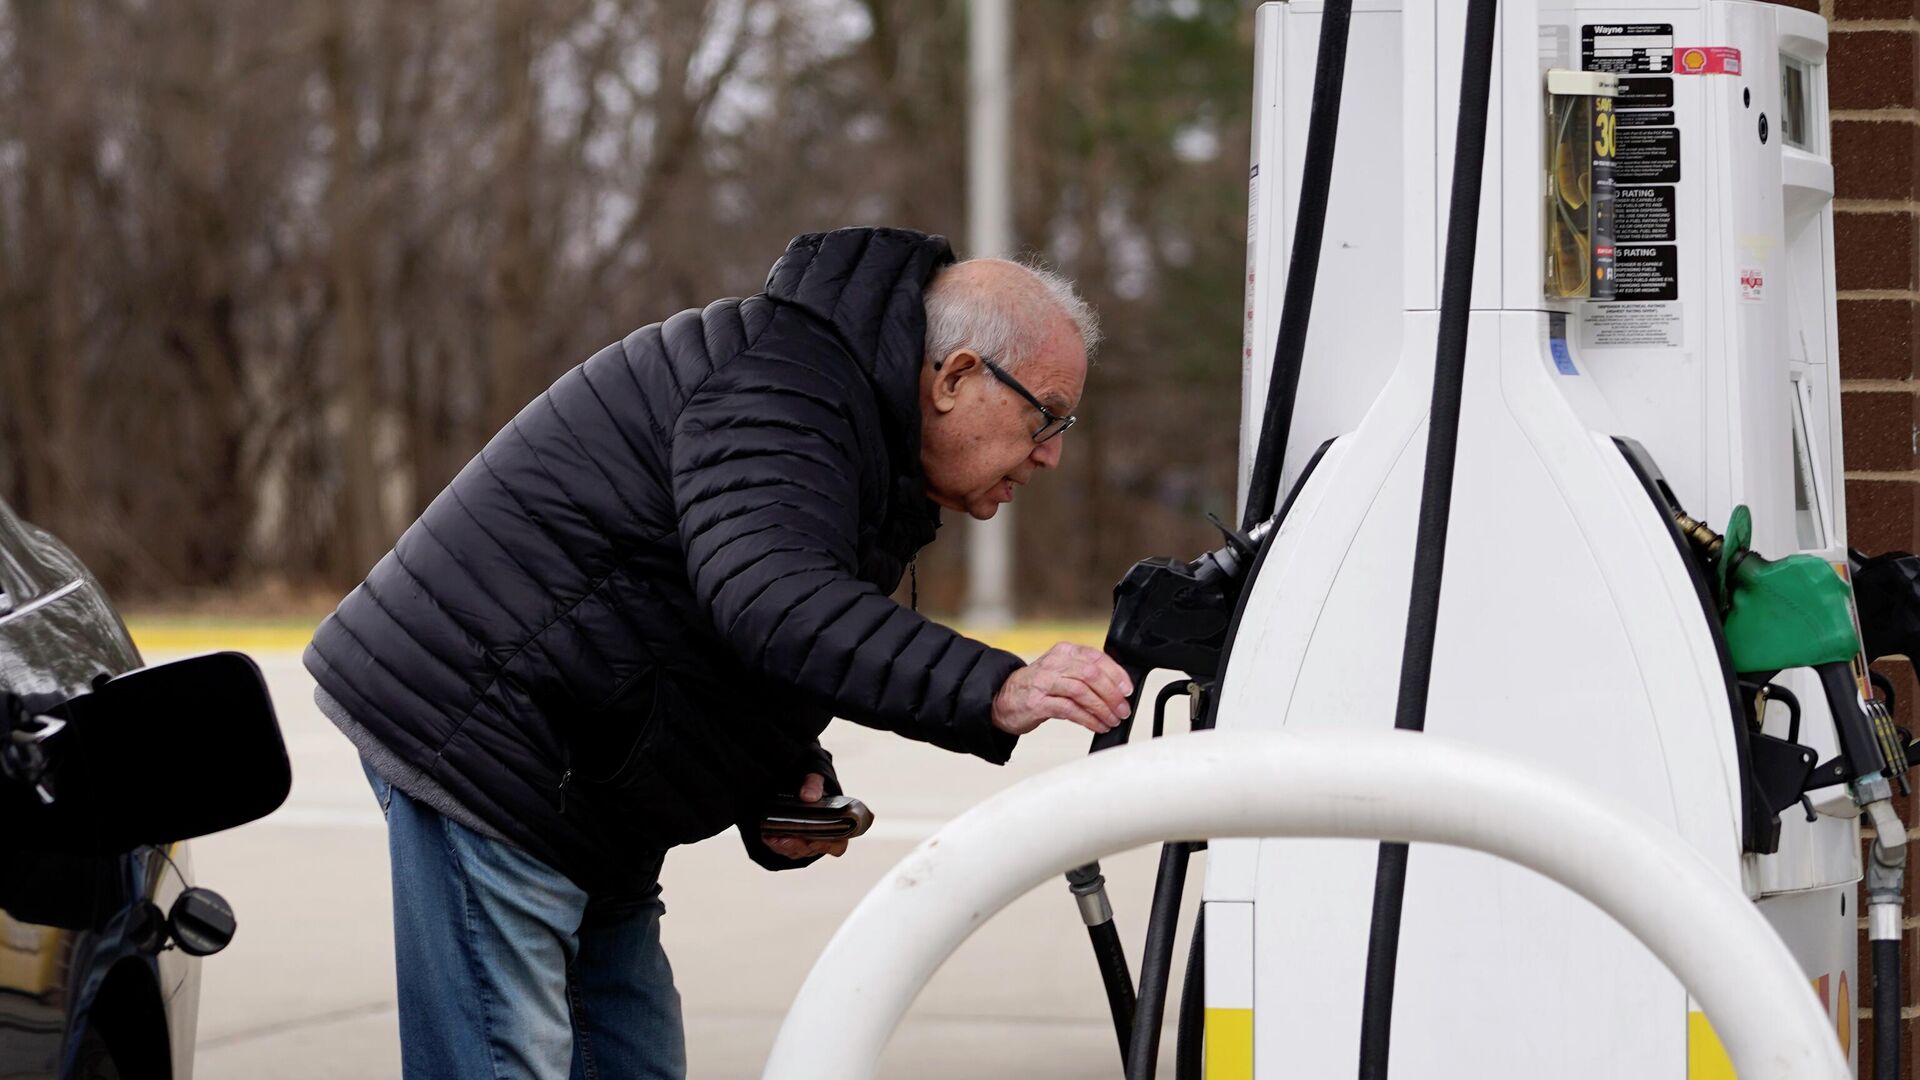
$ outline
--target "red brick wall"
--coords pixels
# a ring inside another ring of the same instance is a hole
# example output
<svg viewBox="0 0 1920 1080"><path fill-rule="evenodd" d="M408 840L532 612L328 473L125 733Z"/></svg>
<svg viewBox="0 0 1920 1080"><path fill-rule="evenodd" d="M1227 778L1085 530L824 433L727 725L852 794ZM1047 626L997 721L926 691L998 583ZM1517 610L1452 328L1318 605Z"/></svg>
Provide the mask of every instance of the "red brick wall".
<svg viewBox="0 0 1920 1080"><path fill-rule="evenodd" d="M1794 0L1793 6L1822 12L1830 24L1829 87L1836 189L1835 242L1849 540L1865 552L1919 549L1920 457L1916 455L1916 326L1920 319L1920 274L1916 274L1916 230L1920 221L1920 31L1920 0ZM1862 932L1859 1044L1863 1079L1869 1076L1873 1017L1863 921ZM1881 665L1895 681L1905 724L1911 729L1919 690L1903 665ZM1909 994L1900 1015L1904 1038L1901 1080L1914 1076L1914 998ZM1907 919L1902 964L1911 973L1915 918ZM1909 910L1920 911L1914 900L1920 874L1909 864ZM1901 811L1908 824L1916 824L1913 799Z"/></svg>

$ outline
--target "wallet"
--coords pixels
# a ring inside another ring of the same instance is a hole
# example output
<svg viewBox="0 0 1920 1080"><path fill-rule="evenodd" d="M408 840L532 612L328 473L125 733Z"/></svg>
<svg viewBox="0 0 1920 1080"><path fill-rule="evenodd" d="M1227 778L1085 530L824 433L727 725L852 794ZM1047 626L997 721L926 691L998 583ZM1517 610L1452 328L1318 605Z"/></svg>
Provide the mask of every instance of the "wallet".
<svg viewBox="0 0 1920 1080"><path fill-rule="evenodd" d="M815 803L807 803L794 796L779 796L774 799L770 811L760 824L762 835L816 840L835 840L856 837L866 832L873 822L873 814L860 800L843 795L826 797Z"/></svg>

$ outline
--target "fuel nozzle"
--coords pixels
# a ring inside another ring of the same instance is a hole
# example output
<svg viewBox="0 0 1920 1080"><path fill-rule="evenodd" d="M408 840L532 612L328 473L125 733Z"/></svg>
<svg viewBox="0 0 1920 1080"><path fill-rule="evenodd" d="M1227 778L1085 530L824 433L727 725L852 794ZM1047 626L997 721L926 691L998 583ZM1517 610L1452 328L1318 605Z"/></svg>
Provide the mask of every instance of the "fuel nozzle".
<svg viewBox="0 0 1920 1080"><path fill-rule="evenodd" d="M1125 667L1145 669L1168 668L1201 678L1216 675L1235 607L1261 541L1272 526L1264 522L1245 535L1214 519L1226 539L1222 546L1188 562L1158 557L1139 561L1130 570L1114 590L1114 611L1105 650Z"/></svg>
<svg viewBox="0 0 1920 1080"><path fill-rule="evenodd" d="M1856 803L1869 812L1877 829L1881 823L1873 811L1876 803L1886 802L1887 813L1892 813L1890 801L1896 784L1905 791L1905 750L1885 708L1862 701L1851 663L1832 662L1815 666L1835 725L1843 762ZM1898 842L1903 842L1905 830L1901 828Z"/></svg>
<svg viewBox="0 0 1920 1080"><path fill-rule="evenodd" d="M1246 535L1209 516L1224 535L1225 544L1188 562L1163 557L1140 560L1114 589L1114 610L1103 650L1125 669L1135 688L1130 707L1136 714L1149 671L1160 668L1181 671L1198 680L1217 676L1229 629L1260 543L1271 529L1271 522L1263 522ZM1095 751L1122 744L1130 735L1130 721L1094 737Z"/></svg>
<svg viewBox="0 0 1920 1080"><path fill-rule="evenodd" d="M1885 709L1863 697L1854 664L1862 648L1854 620L1851 591L1844 576L1822 558L1802 553L1770 560L1750 550L1751 518L1746 506L1738 506L1729 517L1724 535L1680 511L1673 515L1678 529L1709 567L1733 669L1743 677L1764 676L1789 668L1810 667L1818 674L1839 738L1842 769L1860 806L1866 809L1891 797L1894 784L1904 789L1906 748Z"/></svg>

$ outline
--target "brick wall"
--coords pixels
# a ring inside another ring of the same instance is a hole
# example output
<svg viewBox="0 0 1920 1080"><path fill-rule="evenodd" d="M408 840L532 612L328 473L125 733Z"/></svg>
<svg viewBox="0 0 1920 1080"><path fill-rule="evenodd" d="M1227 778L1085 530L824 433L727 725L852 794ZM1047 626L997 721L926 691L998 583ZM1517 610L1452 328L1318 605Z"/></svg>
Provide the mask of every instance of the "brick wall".
<svg viewBox="0 0 1920 1080"><path fill-rule="evenodd" d="M1916 274L1916 231L1920 223L1920 0L1791 0L1794 6L1821 12L1830 24L1829 89L1836 182L1835 241L1849 540L1862 551L1920 550L1920 455L1916 455L1916 360L1916 326L1920 319L1920 274ZM1869 1076L1873 1017L1863 921L1861 933L1859 1053L1863 1080ZM1903 723L1911 729L1920 692L1904 665L1882 665L1898 689ZM1909 994L1900 1015L1904 1039L1901 1080L1915 1076L1914 998ZM1902 967L1911 974L1916 918L1907 918ZM1909 863L1909 910L1920 881L1920 863ZM1916 823L1914 799L1901 812L1910 825Z"/></svg>

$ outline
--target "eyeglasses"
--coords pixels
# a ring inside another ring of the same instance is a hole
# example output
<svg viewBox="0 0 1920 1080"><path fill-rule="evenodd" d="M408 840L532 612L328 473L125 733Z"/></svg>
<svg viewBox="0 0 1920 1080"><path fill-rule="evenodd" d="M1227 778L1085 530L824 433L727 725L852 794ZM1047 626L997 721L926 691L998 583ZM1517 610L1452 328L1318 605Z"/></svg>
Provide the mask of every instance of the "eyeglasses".
<svg viewBox="0 0 1920 1080"><path fill-rule="evenodd" d="M1032 438L1036 444L1045 442L1063 433L1077 422L1077 416L1060 416L1049 409L1024 386L992 360L982 356L982 361L995 378L1018 394L1040 412L1044 419L1040 427L1034 431Z"/></svg>

